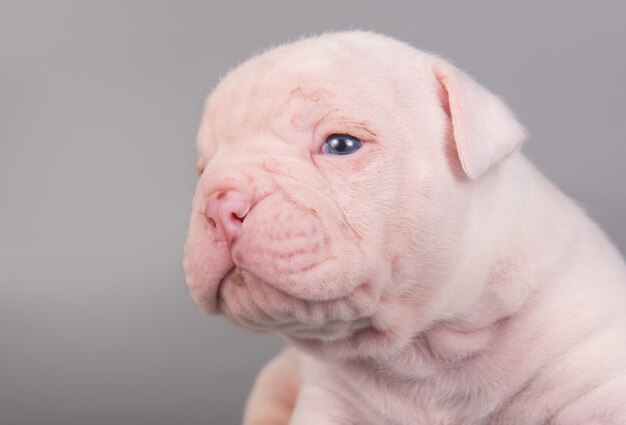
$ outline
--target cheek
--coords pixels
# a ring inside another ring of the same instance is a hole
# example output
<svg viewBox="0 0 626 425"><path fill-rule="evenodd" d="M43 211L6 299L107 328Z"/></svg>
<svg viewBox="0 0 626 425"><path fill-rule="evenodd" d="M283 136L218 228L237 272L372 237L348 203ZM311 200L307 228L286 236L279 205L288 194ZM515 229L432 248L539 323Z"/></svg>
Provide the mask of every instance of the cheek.
<svg viewBox="0 0 626 425"><path fill-rule="evenodd" d="M346 155L344 167L337 166L337 161L333 161L332 168L328 167L325 172L333 198L344 221L359 238L363 246L369 248L370 260L376 261L384 260L385 247L388 240L387 234L390 228L400 221L405 221L410 214L402 197L411 196L403 187L412 187L406 182L407 174L400 159L395 158L379 146L375 146L352 159ZM403 236L405 232L397 231L395 236Z"/></svg>
<svg viewBox="0 0 626 425"><path fill-rule="evenodd" d="M350 224L344 222L335 205L330 209L317 203L308 203L301 192L298 200L276 194L257 206L245 221L242 236L234 243L233 256L235 263L242 268L238 277L227 280L223 288L224 309L234 322L253 329L273 329L297 335L333 332L351 332L355 330L353 322L369 316L374 310L380 295L381 272L377 263L361 250ZM316 200L320 197L318 192L317 198L311 193L311 199ZM357 326L363 326L362 320Z"/></svg>
<svg viewBox="0 0 626 425"><path fill-rule="evenodd" d="M275 281L283 277L304 273L326 260L330 255L330 242L324 226L318 218L309 213L284 205L280 201L269 205L259 205L244 223L242 235L233 248L233 256L237 264L249 269L259 271L264 279Z"/></svg>
<svg viewBox="0 0 626 425"><path fill-rule="evenodd" d="M422 299L432 300L440 293L443 297L450 290L447 286L459 262L463 257L467 212L464 203L465 194L460 191L456 185L441 179L434 179L432 175L422 173L420 182L412 192L411 197L406 197L403 203L405 209L403 218L397 220L387 228L386 245L396 247L394 275L401 284L394 286L394 296L403 296L410 293Z"/></svg>

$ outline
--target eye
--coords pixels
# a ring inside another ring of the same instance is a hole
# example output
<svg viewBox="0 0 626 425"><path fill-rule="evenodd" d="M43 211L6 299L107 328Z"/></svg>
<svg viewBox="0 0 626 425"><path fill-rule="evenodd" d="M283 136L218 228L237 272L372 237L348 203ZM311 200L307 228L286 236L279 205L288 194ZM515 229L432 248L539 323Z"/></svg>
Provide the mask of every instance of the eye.
<svg viewBox="0 0 626 425"><path fill-rule="evenodd" d="M344 134L331 134L324 143L322 148L322 152L326 154L339 155L344 155L353 153L359 149L362 145L362 142L358 139L352 136Z"/></svg>

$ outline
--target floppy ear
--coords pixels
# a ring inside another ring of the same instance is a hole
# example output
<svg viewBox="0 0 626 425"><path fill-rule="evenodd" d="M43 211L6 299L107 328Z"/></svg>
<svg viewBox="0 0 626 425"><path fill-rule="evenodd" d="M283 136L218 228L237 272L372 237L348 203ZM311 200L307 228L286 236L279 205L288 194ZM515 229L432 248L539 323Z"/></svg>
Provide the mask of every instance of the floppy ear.
<svg viewBox="0 0 626 425"><path fill-rule="evenodd" d="M526 137L524 129L507 106L500 99L463 72L443 60L435 62L434 71L436 77L443 89L442 103L450 119L456 148L460 162L465 173L470 179L476 179L512 153L522 144Z"/></svg>

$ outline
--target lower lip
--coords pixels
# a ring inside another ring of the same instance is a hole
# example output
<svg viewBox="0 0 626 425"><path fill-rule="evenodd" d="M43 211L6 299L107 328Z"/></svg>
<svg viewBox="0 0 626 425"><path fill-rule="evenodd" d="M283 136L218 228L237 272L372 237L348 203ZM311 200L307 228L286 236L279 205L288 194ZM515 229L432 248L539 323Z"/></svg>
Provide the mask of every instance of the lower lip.
<svg viewBox="0 0 626 425"><path fill-rule="evenodd" d="M232 266L231 268L224 276L219 282L217 287L215 297L216 295L216 309L219 311L222 298L222 289L223 285L228 278L234 271L236 267L237 266Z"/></svg>

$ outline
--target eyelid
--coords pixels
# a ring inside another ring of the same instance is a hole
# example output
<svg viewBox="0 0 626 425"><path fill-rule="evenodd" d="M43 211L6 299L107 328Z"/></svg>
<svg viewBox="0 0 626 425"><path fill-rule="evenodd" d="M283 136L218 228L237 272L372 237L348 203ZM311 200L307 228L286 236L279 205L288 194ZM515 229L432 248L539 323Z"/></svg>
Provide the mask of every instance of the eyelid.
<svg viewBox="0 0 626 425"><path fill-rule="evenodd" d="M364 142L370 142L378 137L378 130L366 120L355 117L350 117L338 111L332 110L325 114L316 124L314 130L314 136L325 135L327 137L333 134L343 134L355 137ZM337 129L344 129L341 131L332 131Z"/></svg>
<svg viewBox="0 0 626 425"><path fill-rule="evenodd" d="M325 137L323 137L322 142L321 149L323 150L324 146L329 139L333 137L342 136L351 138L356 139L362 142L363 144L363 140L358 137L351 134L346 131L332 131L327 133Z"/></svg>
<svg viewBox="0 0 626 425"><path fill-rule="evenodd" d="M345 136L360 140L362 140L360 138L346 131L337 131L329 133L325 139L326 140L332 136Z"/></svg>

